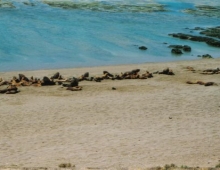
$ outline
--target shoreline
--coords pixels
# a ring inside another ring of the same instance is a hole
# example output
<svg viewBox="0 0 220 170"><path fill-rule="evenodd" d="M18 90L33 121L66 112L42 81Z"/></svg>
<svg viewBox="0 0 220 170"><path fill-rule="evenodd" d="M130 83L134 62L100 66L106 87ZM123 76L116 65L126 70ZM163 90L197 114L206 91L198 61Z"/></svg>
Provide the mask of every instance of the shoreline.
<svg viewBox="0 0 220 170"><path fill-rule="evenodd" d="M219 74L206 75L200 73L205 69L215 69L219 67L220 59L205 59L190 61L180 61L161 63L149 63L129 65L66 69L11 72L0 73L0 77L9 79L21 72L28 77L32 76L36 77L51 76L58 70L63 77L79 76L89 71L90 75L101 75L104 69L114 74L136 69L140 69L141 74L147 70L151 72L160 71L168 67L176 74L172 76L168 75L154 74L153 78L144 79L106 80L99 82L82 81L78 84L84 88L80 91L69 91L57 85L50 87L46 86L38 87L18 87L21 92L11 95L1 94L0 113L1 120L0 129L0 167L14 165L22 167L56 167L63 163L71 163L80 169L88 167L99 167L99 169L125 167L131 168L135 167L146 168L168 164L185 165L191 167L215 167L220 159L220 146L219 142L220 116L219 94L220 86ZM198 84L187 84L186 81L197 81L214 82L218 85L206 87ZM187 66L193 67L195 72L186 70ZM113 86L117 90L112 90Z"/></svg>
<svg viewBox="0 0 220 170"><path fill-rule="evenodd" d="M208 61L211 60L220 61L220 57L216 57L218 58L206 59L201 59L183 60L164 61L160 62L150 62L127 64L109 65L91 66L74 67L62 68L53 68L45 69L27 70L18 70L4 71L0 71L0 75L6 75L15 74L15 77L17 73L26 73L28 74L34 72L39 73L41 77L43 74L41 73L46 73L47 71L50 75L58 71L62 73L62 70L65 74L67 71L71 71L73 70L77 72L77 73L84 70L92 70L90 71L97 70L101 70L105 69L106 70L109 68L115 68L118 70L120 70L120 68L123 68L122 70L120 71L129 71L125 69L124 68L133 67L131 68L142 67L146 65L168 65L179 64L183 63L184 64L192 62L206 64L203 62L207 62L207 64L211 63L213 63ZM45 74L44 76L50 76ZM99 73L102 74L102 72ZM80 76L79 74L78 76Z"/></svg>

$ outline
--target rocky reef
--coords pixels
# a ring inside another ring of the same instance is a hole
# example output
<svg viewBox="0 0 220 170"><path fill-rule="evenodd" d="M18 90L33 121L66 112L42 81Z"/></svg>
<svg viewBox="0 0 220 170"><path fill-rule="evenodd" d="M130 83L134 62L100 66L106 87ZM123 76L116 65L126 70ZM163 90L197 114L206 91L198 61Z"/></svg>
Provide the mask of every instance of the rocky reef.
<svg viewBox="0 0 220 170"><path fill-rule="evenodd" d="M220 6L216 6L204 5L199 5L198 7L197 5L195 9L187 9L183 10L183 12L191 14L198 16L202 16L215 17L220 17Z"/></svg>
<svg viewBox="0 0 220 170"><path fill-rule="evenodd" d="M204 42L211 46L217 47L220 48L220 39L219 41L220 35L220 28L219 26L217 27L212 28L208 28L206 29L197 27L192 30L198 30L202 31L199 33L205 36L200 36L188 34L182 33L178 33L168 34L171 36L176 38L188 40L200 42ZM212 38L213 37L215 38Z"/></svg>
<svg viewBox="0 0 220 170"><path fill-rule="evenodd" d="M212 37L219 38L220 40L220 26L213 28L209 28L205 30L200 32L200 34L203 34L207 36Z"/></svg>
<svg viewBox="0 0 220 170"><path fill-rule="evenodd" d="M0 0L0 8L15 8L15 7L12 2L6 1L4 1Z"/></svg>
<svg viewBox="0 0 220 170"><path fill-rule="evenodd" d="M65 9L76 9L87 10L98 11L117 12L145 12L159 12L166 11L164 5L158 4L142 4L138 5L126 4L106 2L101 1L89 2L84 1L84 2L63 1L61 1L43 0L42 1L42 2L53 7L57 7Z"/></svg>

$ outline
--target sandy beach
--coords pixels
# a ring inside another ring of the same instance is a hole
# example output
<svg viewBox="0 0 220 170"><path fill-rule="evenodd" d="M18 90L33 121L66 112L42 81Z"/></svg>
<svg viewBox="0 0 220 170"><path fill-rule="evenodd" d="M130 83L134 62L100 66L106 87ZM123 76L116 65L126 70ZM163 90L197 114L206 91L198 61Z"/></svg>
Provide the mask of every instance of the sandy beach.
<svg viewBox="0 0 220 170"><path fill-rule="evenodd" d="M0 164L1 170L10 166L25 167L42 167L57 168L60 163L71 163L79 169L93 168L108 169L120 169L124 167L130 169L151 167L174 163L179 166L185 165L196 167L214 167L220 159L220 74L205 75L200 73L205 69L214 69L220 66L220 58L216 59L204 59L192 61L185 61L158 63L148 63L133 65L112 66L68 69L10 72L1 72L0 77L8 80L20 73L24 74L28 77L32 76L36 77L51 76L58 71L65 77L79 76L86 72L92 75L101 75L104 69L114 74L132 70L138 68L143 72L147 70L150 72L161 71L168 66L176 75L153 74L153 78L144 79L112 80L105 80L98 82L82 81L79 85L83 87L83 91L69 91L58 85L48 87L18 87L20 92L16 94L0 94ZM195 84L186 84L186 81L196 81L198 80L217 83L213 86L207 86ZM193 72L187 70L187 65L192 67L197 71ZM113 86L117 90L112 90Z"/></svg>

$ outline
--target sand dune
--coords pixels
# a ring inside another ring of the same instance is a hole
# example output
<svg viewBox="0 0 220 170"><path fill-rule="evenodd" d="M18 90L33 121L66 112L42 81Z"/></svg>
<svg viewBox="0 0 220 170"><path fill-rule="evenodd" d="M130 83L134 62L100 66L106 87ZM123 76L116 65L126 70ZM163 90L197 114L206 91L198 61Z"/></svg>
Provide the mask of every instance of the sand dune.
<svg viewBox="0 0 220 170"><path fill-rule="evenodd" d="M92 75L100 75L104 69L114 74L138 68L143 72L147 70L151 72L160 71L167 67L171 68L175 72L174 76L155 74L153 78L142 80L137 79L127 80L105 80L99 83L84 81L79 83L83 87L83 91L68 91L58 85L50 87L19 87L20 93L12 95L0 94L0 166L5 168L14 165L21 167L57 167L62 163L71 163L80 169L88 167L98 167L102 169L119 169L126 166L131 169L165 165L173 163L179 166L184 165L206 167L215 166L220 159L220 74L204 75L199 73L204 69L220 67L220 59L187 61L164 63L149 63L137 65L114 66L70 69L29 71L30 72L18 72L30 76L38 77L49 76L58 71L65 77L79 76L87 71ZM185 84L188 80L193 81L198 80L214 82L218 85L206 87L196 84ZM0 77L6 79L18 74L17 72L0 73ZM186 70L185 66L191 66L195 68L195 73ZM112 90L113 86L117 90Z"/></svg>

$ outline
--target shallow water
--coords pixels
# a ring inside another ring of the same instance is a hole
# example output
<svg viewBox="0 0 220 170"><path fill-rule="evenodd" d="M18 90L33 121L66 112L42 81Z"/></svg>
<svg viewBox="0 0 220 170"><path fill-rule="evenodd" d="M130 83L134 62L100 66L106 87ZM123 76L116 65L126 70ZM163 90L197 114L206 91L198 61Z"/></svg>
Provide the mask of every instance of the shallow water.
<svg viewBox="0 0 220 170"><path fill-rule="evenodd" d="M202 4L199 0L159 0L155 1L151 0L133 1L127 0L104 1L92 0L76 1L72 0L60 1L43 1L38 0L8 1L5 0L0 3L11 2L12 8L4 5L0 9L0 71L27 70L76 67L139 63L148 62L155 62L179 60L187 60L198 59L197 55L210 54L214 57L219 57L220 48L211 47L203 43L177 39L167 35L170 33L177 33L179 32L192 34L188 28L201 27L205 28L220 25L219 17L215 15L211 16L195 15L183 12L186 9L195 9L195 5L207 5L220 6L220 2L203 0ZM171 44L190 45L193 50L189 53L185 53L180 56L172 55L168 46ZM143 45L149 48L145 51L138 50L138 47ZM198 35L198 30L192 32Z"/></svg>

